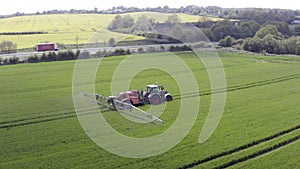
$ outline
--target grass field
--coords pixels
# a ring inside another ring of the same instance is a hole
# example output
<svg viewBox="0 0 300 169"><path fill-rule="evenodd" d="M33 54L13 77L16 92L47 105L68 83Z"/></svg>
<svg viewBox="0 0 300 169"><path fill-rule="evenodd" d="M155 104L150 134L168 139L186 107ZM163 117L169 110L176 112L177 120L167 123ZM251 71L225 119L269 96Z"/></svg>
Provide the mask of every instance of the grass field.
<svg viewBox="0 0 300 169"><path fill-rule="evenodd" d="M100 43L107 42L109 38L113 37L117 40L136 40L143 39L143 37L135 36L131 36L119 33L109 31L106 28L111 21L116 15L108 14L61 14L57 15L39 15L15 17L3 19L0 19L0 33L7 32L48 32L48 34L19 35L0 35L0 41L7 40L12 41L18 45L18 49L29 48L33 48L37 43L46 42L52 42L64 44L76 44L77 38L79 44L92 43ZM132 17L136 19L142 15L145 15L150 18L154 18L156 22L165 22L169 14L158 13L150 12L139 12L137 13L131 13ZM182 22L190 22L197 21L203 17L193 15L181 14L177 14L180 18ZM217 18L208 18L213 20L217 20ZM128 15L127 13L122 15ZM92 37L93 35L93 39L89 39Z"/></svg>
<svg viewBox="0 0 300 169"><path fill-rule="evenodd" d="M227 100L224 114L218 127L210 139L202 145L198 143L199 134L208 112L211 98L208 75L204 67L194 54L185 52L186 53L176 53L190 68L196 77L199 87L201 103L196 123L185 139L169 151L161 155L142 159L130 159L111 154L99 147L89 139L81 127L76 116L72 100L72 78L75 61L69 61L33 64L23 64L0 67L0 107L0 168L186 168L190 167L201 168L216 168L221 167L244 168L299 168L300 106L300 71L300 57L261 56L225 53L219 54L223 62L227 80ZM104 116L115 129L126 135L137 137L144 137L159 134L171 126L177 116L176 112L180 104L180 96L173 101L167 103L166 111L161 117L165 122L161 127L148 124L135 124L124 119L115 111L102 112ZM137 74L131 83L131 87L139 89L148 83L158 83L164 85L170 93L178 96L179 90L174 80L166 73L158 70L150 69ZM111 80L114 70L126 56L104 58L102 62L96 78L96 91L104 95L109 95ZM157 53L155 57L163 57L167 53ZM142 54L151 57L155 54ZM87 61L94 62L98 59L91 59Z"/></svg>

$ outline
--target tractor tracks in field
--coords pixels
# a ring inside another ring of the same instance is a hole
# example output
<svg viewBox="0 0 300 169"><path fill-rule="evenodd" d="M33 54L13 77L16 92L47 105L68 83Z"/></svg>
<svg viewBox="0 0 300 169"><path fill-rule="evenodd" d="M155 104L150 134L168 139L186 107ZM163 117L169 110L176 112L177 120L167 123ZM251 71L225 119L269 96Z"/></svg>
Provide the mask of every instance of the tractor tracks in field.
<svg viewBox="0 0 300 169"><path fill-rule="evenodd" d="M68 112L59 114L47 115L34 117L28 118L19 119L7 121L0 122L0 128L6 127L4 126L12 123L20 123L28 121L32 121L41 119L50 118L57 117L68 116L72 114L74 114L74 110L73 112Z"/></svg>
<svg viewBox="0 0 300 169"><path fill-rule="evenodd" d="M57 28L53 23L49 17L48 14L46 16L49 24L54 28L54 32L58 32L58 29Z"/></svg>
<svg viewBox="0 0 300 169"><path fill-rule="evenodd" d="M36 121L32 121L32 120L27 121L25 120L21 122L23 123L15 123L11 124L3 125L0 126L0 129L9 129L13 127L23 126L35 124L46 122L48 122L52 121L65 119L69 118L73 118L77 116L75 115L71 115L67 116L58 116L56 117L54 116L50 118L34 118L32 119L37 119Z"/></svg>
<svg viewBox="0 0 300 169"><path fill-rule="evenodd" d="M210 95L217 93L230 92L235 91L252 88L262 86L273 84L290 80L292 80L300 78L300 74L291 74L293 75L284 76L267 80L250 83L235 86L231 86L226 89L217 89L213 91L206 91L198 93L183 93L182 95L178 94L174 94L173 96L174 100L184 98L194 97Z"/></svg>
<svg viewBox="0 0 300 169"><path fill-rule="evenodd" d="M74 118L78 116L74 110L72 111L66 112L64 113L41 116L28 118L19 119L7 121L0 122L0 129L9 129L14 127L31 125L33 124L37 124L41 123L48 122L65 119L72 118ZM93 113L84 113L79 115L80 116L92 114L95 114ZM87 108L84 110L88 111L89 110L94 110L92 109ZM100 111L103 113L108 111L109 110Z"/></svg>
<svg viewBox="0 0 300 169"><path fill-rule="evenodd" d="M252 142L230 150L222 152L218 154L214 155L208 157L192 163L184 165L179 169L183 169L195 167L205 163L210 162L219 158L223 157L246 150L263 143L274 140L275 139L300 129L300 125L291 128L272 135L259 140L254 141ZM177 95L174 96L174 100L183 98L203 96L210 95L215 93L226 92L236 91L246 89L277 83L286 81L300 78L300 74L291 74L293 75L279 77L277 78L251 83L228 87L227 89L220 89L213 91L206 91L202 93L187 93L182 95L182 97L181 97ZM273 146L259 151L250 155L237 159L231 161L216 168L220 169L221 168L226 168L231 166L251 159L276 150L282 147L290 144L300 139L299 135L291 139L284 141Z"/></svg>
<svg viewBox="0 0 300 169"><path fill-rule="evenodd" d="M201 93L183 93L182 95L176 94L173 95L174 100L185 98L203 96L210 95L215 93L226 92L236 91L240 90L245 89L262 86L286 81L295 79L300 78L300 74L291 74L293 75L284 76L272 79L261 81L245 84L234 86L229 87L226 89L218 89L214 91L205 91ZM37 117L28 118L13 120L5 122L0 122L0 129L8 128L26 125L34 124L42 122L47 122L55 120L70 118L72 118L76 117L76 115L74 111L70 111L70 112L52 115L48 115L40 117L41 116ZM56 86L52 88L50 89L52 89L64 87L66 86Z"/></svg>
<svg viewBox="0 0 300 169"><path fill-rule="evenodd" d="M233 160L220 166L214 168L217 169L222 169L230 167L243 162L250 160L274 151L280 148L282 148L299 140L300 140L300 135L299 135L292 138L279 143L274 145L271 147L266 148L249 155L242 157L238 159Z"/></svg>
<svg viewBox="0 0 300 169"><path fill-rule="evenodd" d="M35 87L33 88L29 88L13 90L7 90L2 92L1 95L2 96L16 94L22 93L26 93L39 92L45 90L45 87ZM48 90L54 90L63 89L72 88L72 85L56 84L55 85L51 85L46 88ZM78 85L96 85L104 83L111 83L112 81L112 79L103 79L99 80L96 80L92 82L88 82ZM138 76L134 78L136 79L141 79L148 78L161 77L161 78L170 76L168 75L170 74L160 74L162 75L158 75L148 76L150 75ZM191 70L195 73L200 72L207 70L204 68L198 68L197 69L193 69ZM184 71L179 71L173 73L175 74L183 74L189 72L188 70L182 70ZM115 82L128 80L127 76L122 79L117 79ZM227 65L223 68L231 67L235 66L233 65ZM205 93L202 95L207 95L211 94L209 91ZM10 75L5 75L7 76L11 76L15 74L8 74ZM199 94L194 95L197 96L199 96ZM179 95L178 93L177 95Z"/></svg>
<svg viewBox="0 0 300 169"><path fill-rule="evenodd" d="M300 129L300 125L298 125L293 127L274 134L264 138L257 140L251 142L235 148L230 150L219 153L194 162L192 163L187 164L181 167L179 167L179 169L183 169L192 168L209 162L213 161L222 157L224 157L240 152L247 150L254 147L262 144L276 139L292 133ZM215 167L215 169L220 169L229 167L237 164L263 155L271 152L288 145L297 141L300 140L300 135L298 135L291 138L289 139L276 144L270 147L265 148L249 155L236 159L222 165Z"/></svg>

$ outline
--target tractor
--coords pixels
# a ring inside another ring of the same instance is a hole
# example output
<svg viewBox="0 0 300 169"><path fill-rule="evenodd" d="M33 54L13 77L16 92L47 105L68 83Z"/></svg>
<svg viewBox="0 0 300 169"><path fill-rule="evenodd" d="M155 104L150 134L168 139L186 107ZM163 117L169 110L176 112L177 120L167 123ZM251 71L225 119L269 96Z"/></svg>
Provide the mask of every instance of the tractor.
<svg viewBox="0 0 300 169"><path fill-rule="evenodd" d="M151 84L153 85L147 85L147 87L146 91L143 95L143 101L152 105L157 105L162 103L166 101L172 101L173 99L173 98L169 92L165 90L163 86L155 84Z"/></svg>
<svg viewBox="0 0 300 169"><path fill-rule="evenodd" d="M130 104L135 106L139 106L147 104L156 105L158 105L167 101L171 101L174 99L173 98L169 92L165 90L163 86L155 84L145 86L147 87L146 91L140 90L142 91L135 90L131 90L123 92L121 92L116 96L109 96L108 102L109 104L114 106L114 99L115 99L121 102Z"/></svg>

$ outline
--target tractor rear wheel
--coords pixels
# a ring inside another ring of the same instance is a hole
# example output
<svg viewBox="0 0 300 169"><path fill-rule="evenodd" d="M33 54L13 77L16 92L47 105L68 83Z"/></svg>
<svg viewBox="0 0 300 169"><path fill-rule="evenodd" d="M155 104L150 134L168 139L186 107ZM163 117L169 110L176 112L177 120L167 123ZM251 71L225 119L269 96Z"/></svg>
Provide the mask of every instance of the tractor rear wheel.
<svg viewBox="0 0 300 169"><path fill-rule="evenodd" d="M162 101L161 97L157 94L154 94L150 96L149 100L150 104L155 105L161 104L162 102Z"/></svg>

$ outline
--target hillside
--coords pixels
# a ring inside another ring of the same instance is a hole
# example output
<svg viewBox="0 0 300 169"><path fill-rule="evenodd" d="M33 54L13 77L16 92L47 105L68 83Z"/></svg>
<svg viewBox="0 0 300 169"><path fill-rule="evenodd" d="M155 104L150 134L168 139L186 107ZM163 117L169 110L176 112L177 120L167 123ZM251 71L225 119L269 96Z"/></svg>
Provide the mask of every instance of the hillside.
<svg viewBox="0 0 300 169"><path fill-rule="evenodd" d="M112 32L106 29L107 26L116 15L117 14L55 14L51 15L37 15L14 17L10 18L0 19L0 33L29 32L44 32L45 34L12 35L0 35L0 41L7 40L12 41L18 45L18 49L31 48L35 46L35 44L42 42L53 42L63 44L84 44L88 42L93 43L100 43L107 42L110 37L113 37L117 40L136 40L143 39L143 37L135 36ZM135 20L142 15L145 15L149 18L153 18L157 22L164 22L170 14L166 14L153 12L139 12L130 14ZM194 15L182 14L177 14L181 20L181 22L194 22L203 17ZM217 20L217 18L211 18L209 19ZM121 14L125 16L129 14Z"/></svg>

